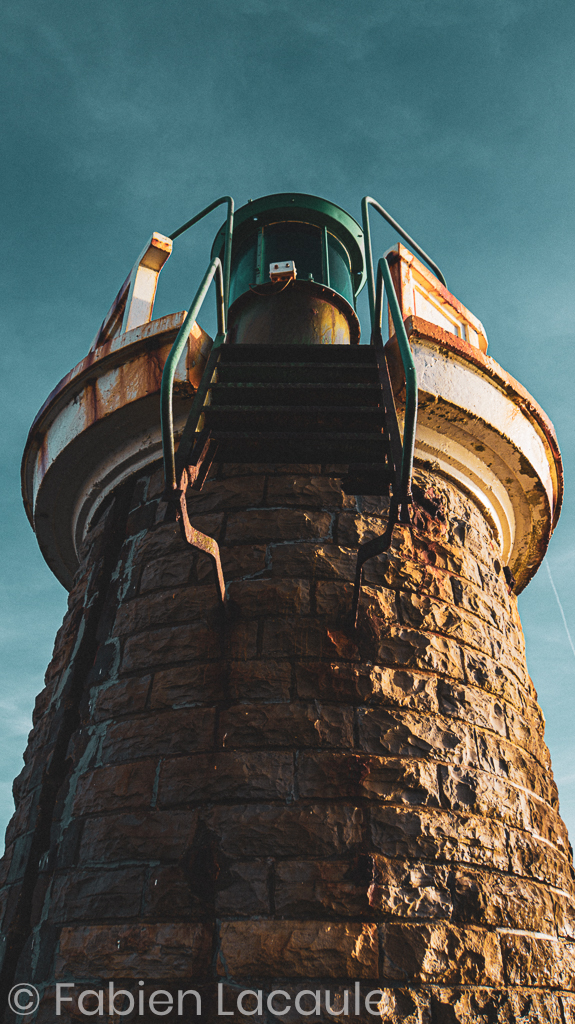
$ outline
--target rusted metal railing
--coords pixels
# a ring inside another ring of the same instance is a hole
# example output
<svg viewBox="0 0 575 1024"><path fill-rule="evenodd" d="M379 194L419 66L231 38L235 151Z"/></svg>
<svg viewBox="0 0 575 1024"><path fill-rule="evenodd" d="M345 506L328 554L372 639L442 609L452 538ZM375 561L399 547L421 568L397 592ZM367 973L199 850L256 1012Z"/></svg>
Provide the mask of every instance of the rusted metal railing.
<svg viewBox="0 0 575 1024"><path fill-rule="evenodd" d="M184 449L186 453L196 426L193 414L202 390L200 409L212 376L208 372L213 353L225 342L227 330L227 314L229 298L232 238L233 234L234 200L229 196L224 196L215 201L168 237L173 240L219 206L226 203L228 207L226 227L223 268L219 257L212 260L197 292L191 307L170 351L163 370L160 394L160 411L166 494L177 493L179 486L176 462L173 421L173 386L177 364L183 352L212 280L216 277L216 292L218 331L208 362L180 443L178 463L183 463Z"/></svg>
<svg viewBox="0 0 575 1024"><path fill-rule="evenodd" d="M194 402L188 422L189 422L201 391L203 392L201 397L202 405L212 375L208 375L209 364L213 354L225 340L225 304L223 274L221 260L217 257L212 260L197 292L191 307L180 329L168 356L163 370L160 394L160 410L164 464L166 496L171 492L178 490L179 483L177 479L173 416L173 386L176 369L202 305L212 280L216 277L218 332L199 388L194 397Z"/></svg>
<svg viewBox="0 0 575 1024"><path fill-rule="evenodd" d="M229 301L231 256L234 213L234 201L232 197L228 196L224 196L215 201L169 236L172 241L174 240L202 219L219 206L226 203L228 207L224 248L224 263L223 267L224 289L225 306L227 311Z"/></svg>
<svg viewBox="0 0 575 1024"><path fill-rule="evenodd" d="M371 343L377 354L384 404L394 405L382 333L383 295L385 289L398 344L404 372L406 391L403 438L401 445L401 456L393 459L396 466L396 478L392 488L387 526L383 534L359 546L356 568L356 574L352 604L352 622L357 622L363 567L368 560L386 551L390 546L394 527L399 520L405 523L410 523L409 506L412 499L411 491L418 402L418 388L416 368L387 259L383 256L378 262L377 283L375 279L369 219L369 206L373 207L428 264L444 286L446 282L439 268L392 217L373 198L366 196L362 201L362 212L367 270L367 277L371 323ZM390 435L393 450L399 449L399 437ZM395 436L398 432L394 409L392 419L396 422Z"/></svg>
<svg viewBox="0 0 575 1024"><path fill-rule="evenodd" d="M365 240L365 249L367 268L367 277L370 311L371 321L373 326L375 311L375 279L373 261L369 215L369 206L373 207L415 251L429 266L442 284L446 287L446 281L440 269L418 244L413 240L401 226L379 203L370 196L362 198L362 221Z"/></svg>
<svg viewBox="0 0 575 1024"><path fill-rule="evenodd" d="M228 212L226 224L223 268L219 256L212 259L167 358L163 372L160 393L160 410L165 482L164 499L176 506L176 518L179 522L183 537L187 544L205 553L212 561L216 575L218 592L221 604L225 604L225 588L218 543L212 538L195 529L190 522L187 508L186 493L188 487L202 482L214 457L216 447L208 439L194 465L190 465L190 452L202 407L213 376L220 348L226 341L230 283L231 253L233 230L234 200L225 195L211 204L170 236L173 240L223 203L227 204ZM185 426L176 455L173 416L173 387L176 369L213 279L216 284L217 333Z"/></svg>
<svg viewBox="0 0 575 1024"><path fill-rule="evenodd" d="M378 263L378 267L373 330L372 338L376 337L383 346L382 331L383 293L385 289L398 343L405 376L406 392L402 454L399 485L399 493L400 503L404 504L410 500L411 483L418 405L418 392L417 373L413 356L404 324L388 264L387 259L381 258Z"/></svg>

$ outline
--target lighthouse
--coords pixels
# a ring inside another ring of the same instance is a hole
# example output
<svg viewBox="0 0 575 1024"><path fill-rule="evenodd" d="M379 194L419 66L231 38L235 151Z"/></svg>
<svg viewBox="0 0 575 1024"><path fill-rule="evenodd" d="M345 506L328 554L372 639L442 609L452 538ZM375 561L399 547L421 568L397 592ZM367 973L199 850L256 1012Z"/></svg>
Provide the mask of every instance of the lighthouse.
<svg viewBox="0 0 575 1024"><path fill-rule="evenodd" d="M363 199L361 224L332 202L304 194L279 194L253 200L236 211L231 197L219 199L170 236L154 233L120 289L87 354L52 391L32 425L21 467L25 508L46 562L69 592L68 607L37 703L0 869L1 995L4 1021L79 1021L90 1015L133 1020L371 1020L425 1024L575 1020L575 890L572 856L544 739L544 720L527 667L516 597L539 569L563 500L561 458L552 424L533 398L489 354L484 325L452 294L438 266L373 198ZM188 308L154 320L157 277L181 234L220 206L226 214ZM372 253L369 217L381 214L402 238L387 254ZM213 282L218 328L212 340L199 324ZM355 301L366 285L372 324L360 327Z"/></svg>

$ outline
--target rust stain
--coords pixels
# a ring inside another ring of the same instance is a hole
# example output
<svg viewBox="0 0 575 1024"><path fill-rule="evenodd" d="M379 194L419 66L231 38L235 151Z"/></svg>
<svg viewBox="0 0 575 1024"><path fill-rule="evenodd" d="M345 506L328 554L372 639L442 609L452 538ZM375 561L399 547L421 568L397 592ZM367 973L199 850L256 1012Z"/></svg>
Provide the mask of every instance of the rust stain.
<svg viewBox="0 0 575 1024"><path fill-rule="evenodd" d="M48 468L49 464L47 438L46 434L38 434L38 453L37 457L39 470L42 477L44 476Z"/></svg>
<svg viewBox="0 0 575 1024"><path fill-rule="evenodd" d="M554 427L548 416L524 387L501 367L494 359L456 335L434 324L415 316L408 316L405 321L406 330L410 341L431 340L441 350L456 355L461 359L473 365L498 385L518 408L518 414L522 413L532 420L539 429L551 450L557 478L557 493L553 513L553 529L559 519L564 493L564 475L562 459ZM403 389L403 373L400 367L396 335L392 335L385 347L390 357L390 368L395 395L399 397Z"/></svg>
<svg viewBox="0 0 575 1024"><path fill-rule="evenodd" d="M82 376L92 368L97 369L101 363L110 362L110 368L128 364L140 353L165 349L164 361L178 331L178 327L165 328L166 322L173 317L164 317L145 326L148 329L144 337L135 337L133 341L122 347L113 348L118 339L109 339L94 350L89 352L75 367L66 374L51 392L37 414L31 427L27 444L31 442L34 433L47 412L53 407L57 399L62 399L69 390L74 394L82 390L83 386ZM200 326L195 324L191 334L196 338L210 340ZM127 339L132 334L137 334L141 329L137 329L133 332L128 332Z"/></svg>

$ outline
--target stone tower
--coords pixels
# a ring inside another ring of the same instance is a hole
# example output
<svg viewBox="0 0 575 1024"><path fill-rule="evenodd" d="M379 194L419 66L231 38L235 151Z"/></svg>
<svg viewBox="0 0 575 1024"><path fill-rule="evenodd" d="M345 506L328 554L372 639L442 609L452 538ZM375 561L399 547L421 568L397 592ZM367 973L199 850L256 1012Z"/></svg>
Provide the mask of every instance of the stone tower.
<svg viewBox="0 0 575 1024"><path fill-rule="evenodd" d="M572 857L543 736L544 721L527 668L516 597L540 565L561 504L561 463L553 427L531 396L488 355L484 328L410 251L400 244L389 261L418 376L419 404L411 522L397 522L388 549L365 563L356 627L350 621L358 545L384 533L391 510L388 496L350 493L348 462L213 461L202 489L187 497L190 522L218 542L228 603L222 612L209 557L185 544L164 495L158 404L162 368L186 313L151 319L157 275L171 251L171 239L155 234L123 286L89 354L56 387L34 421L22 468L25 503L45 559L71 595L36 709L0 868L4 1021L152 1020L374 1020L410 1024L575 1022L575 890ZM316 276L315 310L328 303L308 340L348 345L350 374L358 359L355 315ZM180 433L210 353L211 339L194 323L176 373L174 417ZM258 298L269 301L258 248L259 273L229 309L237 348L288 321L258 314ZM399 413L405 396L397 339L386 346Z"/></svg>

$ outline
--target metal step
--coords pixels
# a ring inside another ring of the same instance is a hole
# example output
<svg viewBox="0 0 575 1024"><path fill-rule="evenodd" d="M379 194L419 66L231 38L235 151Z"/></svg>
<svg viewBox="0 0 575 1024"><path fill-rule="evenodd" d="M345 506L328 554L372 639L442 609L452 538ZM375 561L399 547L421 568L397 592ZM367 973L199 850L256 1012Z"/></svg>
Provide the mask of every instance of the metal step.
<svg viewBox="0 0 575 1024"><path fill-rule="evenodd" d="M257 362L319 364L333 362L344 364L358 363L362 364L375 365L376 355L371 345L272 345L253 345L243 344L222 346L219 360L221 364Z"/></svg>
<svg viewBox="0 0 575 1024"><path fill-rule="evenodd" d="M366 384L329 383L325 384L282 383L273 385L262 383L218 383L210 385L211 402L220 405L246 405L262 407L293 406L362 406L379 407L381 399L381 389L378 383Z"/></svg>
<svg viewBox="0 0 575 1024"><path fill-rule="evenodd" d="M216 372L202 411L201 430L210 434L217 446L217 460L229 462L313 462L349 464L352 480L373 479L371 493L387 493L392 476L391 442L389 438L375 351L369 346L305 346L244 345L221 347ZM353 476L354 465L362 469ZM372 467L366 478L366 463Z"/></svg>
<svg viewBox="0 0 575 1024"><path fill-rule="evenodd" d="M221 405L217 402L204 407L204 428L216 430L279 431L335 432L362 433L370 432L374 435L386 437L384 410L376 406L368 407L350 406L273 406L265 407L258 405Z"/></svg>
<svg viewBox="0 0 575 1024"><path fill-rule="evenodd" d="M375 367L366 363L351 363L343 364L339 362L317 363L257 362L241 363L218 363L217 383L270 383L274 384L289 383L334 383L367 384L373 383Z"/></svg>
<svg viewBox="0 0 575 1024"><path fill-rule="evenodd" d="M387 474L388 482L392 480L393 473L389 458L389 444L383 436L370 433L328 433L313 435L308 432L266 431L231 431L212 429L209 434L217 445L217 461L242 463L257 462L322 463L355 464L360 454L362 463L369 462L381 467L381 472Z"/></svg>

